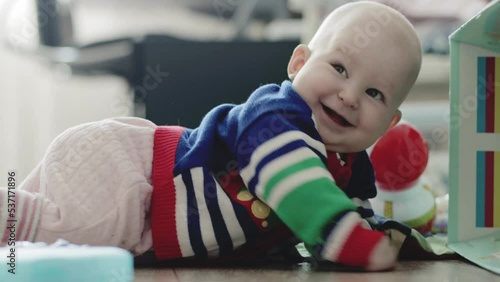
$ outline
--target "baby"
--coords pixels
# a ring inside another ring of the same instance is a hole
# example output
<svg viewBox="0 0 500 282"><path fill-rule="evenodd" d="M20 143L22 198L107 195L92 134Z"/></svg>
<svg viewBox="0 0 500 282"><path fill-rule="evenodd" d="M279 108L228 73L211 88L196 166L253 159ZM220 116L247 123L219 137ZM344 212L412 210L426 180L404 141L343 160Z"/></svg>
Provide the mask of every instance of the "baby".
<svg viewBox="0 0 500 282"><path fill-rule="evenodd" d="M241 105L220 105L206 115L198 128L188 129L177 126L158 126L146 120L137 118L119 118L84 124L65 131L53 141L39 165L16 190L0 189L0 226L6 226L1 243L8 244L15 240L53 242L61 238L76 244L104 245L121 247L137 255L153 250L158 260L189 258L207 259L240 257L265 251L296 238L304 242L315 258L374 271L394 268L397 252L383 232L373 231L368 223L373 215L368 199L375 197L374 172L365 150L401 118L399 108L415 81L421 65L420 44L413 27L398 11L373 2L356 2L339 7L326 18L309 44L296 46L288 65L289 82L261 86ZM13 219L17 220L15 228L8 228ZM15 211L7 213L8 207L15 207Z"/></svg>

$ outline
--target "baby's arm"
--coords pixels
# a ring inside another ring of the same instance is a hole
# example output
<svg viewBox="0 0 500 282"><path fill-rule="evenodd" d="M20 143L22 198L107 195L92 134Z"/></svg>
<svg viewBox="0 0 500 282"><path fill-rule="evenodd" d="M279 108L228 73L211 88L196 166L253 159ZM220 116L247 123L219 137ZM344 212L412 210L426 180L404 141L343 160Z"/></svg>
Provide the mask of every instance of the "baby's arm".
<svg viewBox="0 0 500 282"><path fill-rule="evenodd" d="M336 185L325 165L326 155L325 147L319 140L303 132L314 132L314 128L304 129L307 120L296 116L291 120L273 113L261 117L245 129L238 139L235 148L241 170L241 175L249 190L267 204L294 233L298 237L314 250L313 255L318 258L353 266L363 267L368 270L381 270L394 267L396 252L389 246L389 241L382 233L371 230L364 220L355 212L357 207ZM301 123L302 131L295 125Z"/></svg>

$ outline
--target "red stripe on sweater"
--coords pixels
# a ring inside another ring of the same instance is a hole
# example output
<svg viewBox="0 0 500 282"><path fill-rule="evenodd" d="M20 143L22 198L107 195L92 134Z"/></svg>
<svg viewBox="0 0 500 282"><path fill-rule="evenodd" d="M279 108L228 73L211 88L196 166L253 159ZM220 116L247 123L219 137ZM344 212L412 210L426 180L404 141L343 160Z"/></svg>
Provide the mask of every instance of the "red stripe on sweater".
<svg viewBox="0 0 500 282"><path fill-rule="evenodd" d="M153 170L152 174L153 188L151 207L151 222L153 246L157 259L161 260L182 257L179 242L177 237L177 233L175 217L176 195L173 170L175 163L175 158L179 140L185 128L177 126L161 126L156 129L154 137Z"/></svg>

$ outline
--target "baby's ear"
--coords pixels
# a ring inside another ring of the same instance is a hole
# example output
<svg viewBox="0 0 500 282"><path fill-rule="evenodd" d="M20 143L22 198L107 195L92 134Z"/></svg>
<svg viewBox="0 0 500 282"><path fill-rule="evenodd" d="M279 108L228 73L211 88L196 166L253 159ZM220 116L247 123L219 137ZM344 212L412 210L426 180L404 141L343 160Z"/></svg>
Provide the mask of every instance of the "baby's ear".
<svg viewBox="0 0 500 282"><path fill-rule="evenodd" d="M292 80L294 79L296 75L299 71L304 65L310 55L310 51L306 44L299 44L294 50L291 58L289 62L287 70L289 79Z"/></svg>
<svg viewBox="0 0 500 282"><path fill-rule="evenodd" d="M402 114L400 110L397 110L392 119L388 128L389 129L393 127L401 120Z"/></svg>

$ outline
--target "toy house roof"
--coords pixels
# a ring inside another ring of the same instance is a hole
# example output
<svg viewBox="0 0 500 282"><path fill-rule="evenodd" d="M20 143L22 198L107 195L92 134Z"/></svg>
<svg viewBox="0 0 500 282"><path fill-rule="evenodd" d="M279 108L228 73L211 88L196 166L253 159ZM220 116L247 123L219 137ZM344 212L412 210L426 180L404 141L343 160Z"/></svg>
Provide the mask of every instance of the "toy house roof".
<svg viewBox="0 0 500 282"><path fill-rule="evenodd" d="M450 36L450 41L455 41L460 43L464 43L500 52L500 0L496 0L487 5L487 6L474 17L469 20L453 33Z"/></svg>

